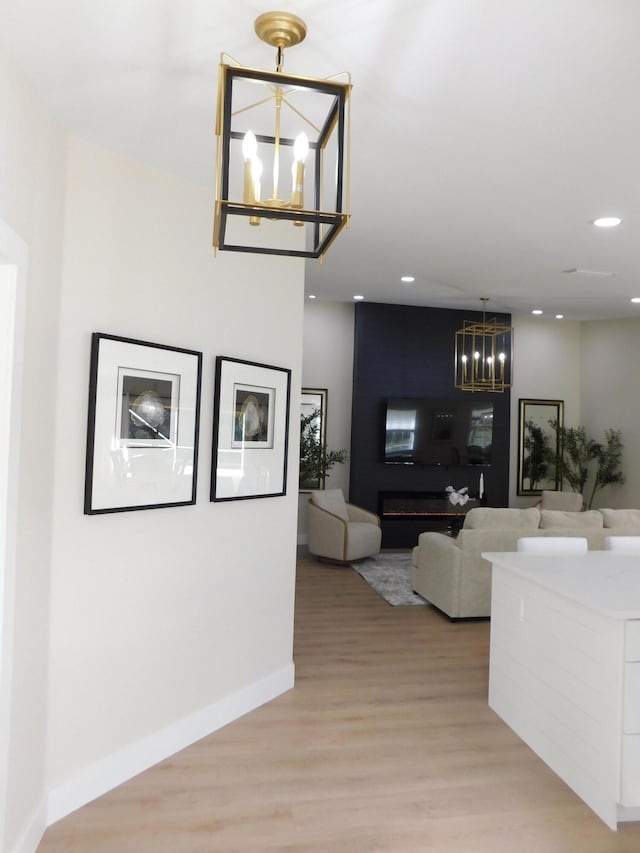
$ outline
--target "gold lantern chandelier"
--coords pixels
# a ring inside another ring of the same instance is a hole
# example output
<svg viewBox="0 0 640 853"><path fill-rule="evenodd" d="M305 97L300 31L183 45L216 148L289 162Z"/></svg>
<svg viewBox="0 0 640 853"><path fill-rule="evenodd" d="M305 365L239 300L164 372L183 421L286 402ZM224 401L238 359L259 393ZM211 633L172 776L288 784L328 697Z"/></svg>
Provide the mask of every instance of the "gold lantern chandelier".
<svg viewBox="0 0 640 853"><path fill-rule="evenodd" d="M296 16L285 12L268 12L255 19L255 30L260 39L276 49L276 69L272 72L246 68L223 53L220 64L216 128L218 141L213 245L214 249L313 258L321 258L349 219L349 180L350 76L345 72L346 83L333 78L318 79L288 75L283 72L284 50L301 42L306 37L306 24Z"/></svg>
<svg viewBox="0 0 640 853"><path fill-rule="evenodd" d="M498 322L496 318L486 319L486 304L489 298L482 298L483 308L482 322L471 320L463 320L463 328L455 332L455 388L466 391L503 392L512 385L513 351L513 328Z"/></svg>

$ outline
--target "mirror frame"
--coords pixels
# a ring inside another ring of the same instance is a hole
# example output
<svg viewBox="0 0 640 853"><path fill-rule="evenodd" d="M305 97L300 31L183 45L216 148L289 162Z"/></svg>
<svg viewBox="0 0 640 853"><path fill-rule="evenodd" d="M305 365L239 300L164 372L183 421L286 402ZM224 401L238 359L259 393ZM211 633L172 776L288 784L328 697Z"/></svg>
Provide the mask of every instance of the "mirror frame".
<svg viewBox="0 0 640 853"><path fill-rule="evenodd" d="M532 488L529 478L525 476L527 455L525 448L526 424L531 421L542 428L549 437L551 446L555 445L555 453L557 457L560 452L559 439L549 424L549 420L556 420L561 428L564 424L564 404L563 400L519 399L519 432L518 455L517 490L518 496L539 496L543 489L554 490L561 489L562 481L557 475L557 469L553 477L540 481L540 487Z"/></svg>
<svg viewBox="0 0 640 853"><path fill-rule="evenodd" d="M301 388L300 413L301 417L306 417L314 411L318 409L319 413L317 419L318 420L320 447L325 449L326 445L326 428L327 406L328 390L325 388ZM305 492L316 490L321 490L325 488L325 476L320 476L318 478L299 483L299 490Z"/></svg>

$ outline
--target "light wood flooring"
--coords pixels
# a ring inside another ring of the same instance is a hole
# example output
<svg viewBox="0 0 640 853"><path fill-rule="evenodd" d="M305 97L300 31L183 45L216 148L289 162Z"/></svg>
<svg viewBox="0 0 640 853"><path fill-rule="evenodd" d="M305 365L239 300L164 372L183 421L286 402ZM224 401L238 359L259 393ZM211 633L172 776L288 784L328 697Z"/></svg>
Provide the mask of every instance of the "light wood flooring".
<svg viewBox="0 0 640 853"><path fill-rule="evenodd" d="M640 850L640 824L626 824L613 833L487 707L489 622L452 623L430 607L389 607L352 569L327 566L302 555L298 567L295 645L296 687L288 693L190 747L52 826L39 846L39 853L228 853L235 851L329 851L341 853L433 851L440 853L610 853Z"/></svg>

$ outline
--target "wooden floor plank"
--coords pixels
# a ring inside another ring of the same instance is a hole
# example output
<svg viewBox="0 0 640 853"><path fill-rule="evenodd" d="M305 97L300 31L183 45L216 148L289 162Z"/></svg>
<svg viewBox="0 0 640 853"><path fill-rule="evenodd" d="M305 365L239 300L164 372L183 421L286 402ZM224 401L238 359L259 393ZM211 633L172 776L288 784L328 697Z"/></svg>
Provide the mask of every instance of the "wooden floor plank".
<svg viewBox="0 0 640 853"><path fill-rule="evenodd" d="M640 823L624 825L615 834L487 707L489 622L454 623L429 607L389 607L352 569L331 567L301 554L298 564L295 636L296 688L153 768L49 828L38 853L240 853L251 851L366 853L377 851L461 853L636 853L640 850Z"/></svg>

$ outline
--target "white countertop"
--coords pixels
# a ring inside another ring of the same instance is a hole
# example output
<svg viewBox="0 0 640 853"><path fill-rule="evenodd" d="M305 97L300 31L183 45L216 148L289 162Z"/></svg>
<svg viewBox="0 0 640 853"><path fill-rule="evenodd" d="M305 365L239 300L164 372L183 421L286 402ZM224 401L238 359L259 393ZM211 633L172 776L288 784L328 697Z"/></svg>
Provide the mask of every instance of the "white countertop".
<svg viewBox="0 0 640 853"><path fill-rule="evenodd" d="M603 614L616 619L640 619L640 555L617 553L606 551L590 551L584 554L532 554L516 552L485 552L481 555L494 565L508 569L519 576Z"/></svg>

